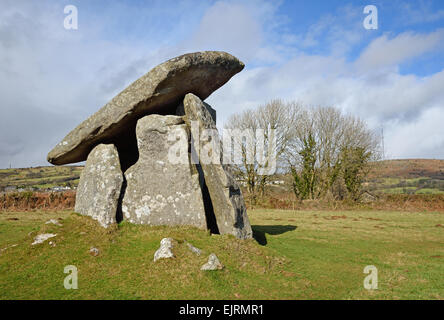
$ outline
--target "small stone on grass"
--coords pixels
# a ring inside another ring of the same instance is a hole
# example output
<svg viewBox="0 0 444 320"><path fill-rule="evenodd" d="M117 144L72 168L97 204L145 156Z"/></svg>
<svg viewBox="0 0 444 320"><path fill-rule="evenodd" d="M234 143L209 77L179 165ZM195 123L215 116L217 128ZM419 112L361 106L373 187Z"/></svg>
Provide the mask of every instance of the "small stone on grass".
<svg viewBox="0 0 444 320"><path fill-rule="evenodd" d="M160 248L155 252L154 257L154 262L160 259L165 258L173 258L174 256L173 252L171 250L173 247L173 243L174 239L170 238L163 238L160 243Z"/></svg>
<svg viewBox="0 0 444 320"><path fill-rule="evenodd" d="M89 252L90 254L90 255L94 256L98 256L100 252L98 248L94 247L91 247Z"/></svg>
<svg viewBox="0 0 444 320"><path fill-rule="evenodd" d="M214 253L213 253L209 255L208 262L201 267L201 270L206 271L220 270L224 268L224 267L221 263L217 257Z"/></svg>
<svg viewBox="0 0 444 320"><path fill-rule="evenodd" d="M51 219L47 221L46 220L45 224L53 224L58 226L62 226L62 225L58 220L54 219Z"/></svg>
<svg viewBox="0 0 444 320"><path fill-rule="evenodd" d="M33 245L40 244L49 239L56 236L56 234L46 233L48 234L42 234L38 235L34 238L34 242L30 245Z"/></svg>

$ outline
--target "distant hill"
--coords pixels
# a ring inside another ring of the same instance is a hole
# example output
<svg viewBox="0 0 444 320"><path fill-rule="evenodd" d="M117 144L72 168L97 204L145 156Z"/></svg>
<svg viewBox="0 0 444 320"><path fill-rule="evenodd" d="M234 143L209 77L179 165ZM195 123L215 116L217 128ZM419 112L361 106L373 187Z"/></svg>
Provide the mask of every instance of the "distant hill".
<svg viewBox="0 0 444 320"><path fill-rule="evenodd" d="M404 159L400 160L390 160L380 161L374 164L368 178L367 187L370 191L394 194L437 194L444 193L444 160L426 159Z"/></svg>
<svg viewBox="0 0 444 320"><path fill-rule="evenodd" d="M444 160L428 159L404 159L400 160L386 160L377 162L372 171L373 177L383 177L412 178L428 177L436 179L444 179Z"/></svg>
<svg viewBox="0 0 444 320"><path fill-rule="evenodd" d="M81 171L83 167L81 166L42 166L44 167L0 169L0 191L11 189L37 189L41 190L50 189L57 187L66 187L75 188L78 184Z"/></svg>
<svg viewBox="0 0 444 320"><path fill-rule="evenodd" d="M374 163L370 172L365 186L368 190L376 193L407 194L437 194L444 193L444 160L418 159L404 159L400 160L387 160ZM68 187L73 188L77 187L81 171L83 166L45 166L41 167L14 169L0 169L0 191L13 188L22 189L32 188L37 189L51 189L57 187ZM276 185L281 192L285 189L284 185L280 186ZM284 182L281 176L275 178L280 182Z"/></svg>

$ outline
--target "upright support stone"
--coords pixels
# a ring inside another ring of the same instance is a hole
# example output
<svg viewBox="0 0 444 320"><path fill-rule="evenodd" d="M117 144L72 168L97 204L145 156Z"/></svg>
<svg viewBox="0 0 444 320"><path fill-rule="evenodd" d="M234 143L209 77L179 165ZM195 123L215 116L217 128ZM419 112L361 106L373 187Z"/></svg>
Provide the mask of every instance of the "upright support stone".
<svg viewBox="0 0 444 320"><path fill-rule="evenodd" d="M119 199L123 181L123 174L120 167L119 156L116 147L112 144L99 144L89 154L84 168L81 174L76 196L75 211L83 215L87 215L98 221L105 228L116 222L116 217Z"/></svg>
<svg viewBox="0 0 444 320"><path fill-rule="evenodd" d="M217 115L217 111L210 106L210 105L204 102L203 103L203 104L211 116L211 117L215 124L216 123ZM185 115L185 112L183 103L182 101L176 109L176 115L183 116Z"/></svg>
<svg viewBox="0 0 444 320"><path fill-rule="evenodd" d="M211 200L218 229L221 234L232 234L241 239L252 238L252 229L248 218L244 201L241 191L228 166L221 164L219 156L216 163L208 163L204 161L201 153L199 157L206 185L208 189ZM191 93L185 96L184 102L185 120L191 131L192 139L192 147L198 151L206 150L205 146L206 142L196 136L191 129L196 123L201 134L204 130L212 130L217 133L216 125L208 109L198 97Z"/></svg>
<svg viewBox="0 0 444 320"><path fill-rule="evenodd" d="M190 162L188 150L189 146L189 133L182 117L170 115L165 116L159 115L149 115L139 120L136 129L137 140L139 151L139 160L125 172L127 184L122 204L123 218L132 223L154 225L191 225L203 229L207 227L204 207L198 172Z"/></svg>

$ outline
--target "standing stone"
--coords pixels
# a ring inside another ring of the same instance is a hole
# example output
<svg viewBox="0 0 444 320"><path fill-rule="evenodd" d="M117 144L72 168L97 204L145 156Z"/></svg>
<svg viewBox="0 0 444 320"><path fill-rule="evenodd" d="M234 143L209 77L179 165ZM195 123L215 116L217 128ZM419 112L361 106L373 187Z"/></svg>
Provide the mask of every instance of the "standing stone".
<svg viewBox="0 0 444 320"><path fill-rule="evenodd" d="M189 134L182 117L170 115L165 116L159 115L149 115L139 120L136 129L137 141L139 152L139 160L125 172L127 184L122 204L123 218L132 223L154 225L190 225L206 230L206 219L198 172L190 162L188 150L189 146Z"/></svg>
<svg viewBox="0 0 444 320"><path fill-rule="evenodd" d="M216 163L204 163L208 161L199 161L200 163L211 200L218 229L221 234L232 234L241 239L252 238L252 231L249 220L247 215L246 208L241 191L228 166L222 165L219 157ZM192 147L196 150L205 150L204 145L208 143L198 137L203 131L209 129L217 132L216 125L203 102L196 96L190 93L186 95L184 100L185 120L191 129L192 141ZM198 127L197 137L194 128L195 123ZM202 160L202 152L198 158Z"/></svg>
<svg viewBox="0 0 444 320"><path fill-rule="evenodd" d="M75 211L81 214L89 216L98 221L105 228L116 222L117 209L123 181L123 174L120 167L119 156L116 147L112 144L100 144L93 149L89 155L81 175L76 195Z"/></svg>
<svg viewBox="0 0 444 320"><path fill-rule="evenodd" d="M214 109L208 104L204 102L203 103L204 105L207 110L211 116L211 117L215 124L216 123L217 113L215 109ZM177 108L176 111L176 115L183 116L185 115L185 112L183 102L181 102Z"/></svg>

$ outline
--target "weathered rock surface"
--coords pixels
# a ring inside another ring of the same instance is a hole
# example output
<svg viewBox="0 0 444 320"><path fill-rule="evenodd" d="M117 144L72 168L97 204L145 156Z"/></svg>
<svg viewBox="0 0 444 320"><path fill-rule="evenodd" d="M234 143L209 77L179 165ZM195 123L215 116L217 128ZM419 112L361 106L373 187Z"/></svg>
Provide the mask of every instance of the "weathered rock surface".
<svg viewBox="0 0 444 320"><path fill-rule="evenodd" d="M198 256L200 256L202 252L202 250L194 246L190 243L187 242L186 244L190 251L194 253Z"/></svg>
<svg viewBox="0 0 444 320"><path fill-rule="evenodd" d="M35 245L40 244L47 240L56 236L58 234L54 234L49 233L45 234L41 234L37 235L34 239L34 242L30 245Z"/></svg>
<svg viewBox="0 0 444 320"><path fill-rule="evenodd" d="M201 270L206 271L220 270L224 267L217 257L214 253L211 253L208 259L208 262L201 267Z"/></svg>
<svg viewBox="0 0 444 320"><path fill-rule="evenodd" d="M46 220L45 224L53 224L58 226L62 226L62 225L58 220L54 219L51 219L47 221Z"/></svg>
<svg viewBox="0 0 444 320"><path fill-rule="evenodd" d="M124 177L120 167L119 156L116 147L111 144L100 144L93 149L89 155L84 168L81 174L79 184L77 189L75 207L75 212L89 216L98 221L105 228L116 222L117 209L123 181Z"/></svg>
<svg viewBox="0 0 444 320"><path fill-rule="evenodd" d="M173 258L174 256L172 249L174 245L174 239L170 238L163 238L160 243L160 245L159 249L155 252L154 257L154 262L155 262L160 259Z"/></svg>
<svg viewBox="0 0 444 320"><path fill-rule="evenodd" d="M217 115L217 111L208 104L204 102L203 103L204 105L207 110L211 116L212 120L213 118L214 123L216 123ZM183 116L185 115L184 105L182 101L177 108L176 111L176 115Z"/></svg>
<svg viewBox="0 0 444 320"><path fill-rule="evenodd" d="M131 128L135 127L138 119L148 114L156 113L165 114L173 114L186 93L193 93L203 100L224 84L234 75L243 69L244 64L228 53L213 51L186 54L169 60L159 65L134 82L115 97L111 101L69 133L64 139L49 152L47 159L52 164L59 165L78 162L86 160L89 153L95 146L101 143L114 143L118 148L123 150L127 148L128 141L132 136Z"/></svg>
<svg viewBox="0 0 444 320"><path fill-rule="evenodd" d="M218 159L219 163L206 163L203 161L200 163L211 200L218 229L221 234L232 234L241 239L252 238L252 229L247 215L246 208L240 188L232 175L229 167L221 164L220 159ZM191 136L198 135L193 140L193 148L196 150L203 150L206 142L199 138L199 132L208 129L217 130L216 125L204 104L198 97L191 93L186 95L184 100L185 120L190 128L194 128L191 122L198 123L198 133L191 131ZM201 159L202 155L198 157Z"/></svg>
<svg viewBox="0 0 444 320"><path fill-rule="evenodd" d="M122 204L122 217L132 223L154 225L191 225L202 229L206 229L206 218L198 172L190 162L188 150L189 146L189 135L182 117L170 115L166 116L158 115L149 115L139 120L136 128L137 140L139 151L139 160L125 172L126 186ZM171 159L170 150L179 150L179 157ZM176 141L176 137L182 138Z"/></svg>

